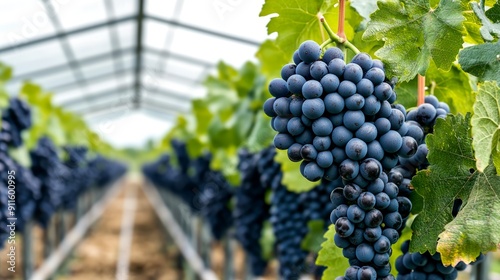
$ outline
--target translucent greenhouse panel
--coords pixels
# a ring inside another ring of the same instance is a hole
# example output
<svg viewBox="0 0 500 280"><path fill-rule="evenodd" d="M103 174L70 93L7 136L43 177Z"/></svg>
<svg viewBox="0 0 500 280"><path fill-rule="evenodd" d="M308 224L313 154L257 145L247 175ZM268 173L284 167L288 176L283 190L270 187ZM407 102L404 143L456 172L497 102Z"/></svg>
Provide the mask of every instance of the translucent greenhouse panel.
<svg viewBox="0 0 500 280"><path fill-rule="evenodd" d="M44 75L34 79L34 83L35 82L40 85L45 89L50 90L53 88L57 88L59 86L67 84L76 82L73 72L71 71L69 67L67 67L66 70L61 71L57 71L59 72L48 75Z"/></svg>
<svg viewBox="0 0 500 280"><path fill-rule="evenodd" d="M112 50L109 29L107 28L103 28L96 30L73 35L68 37L68 40L73 51L75 55L76 59L81 59L92 56L106 53L110 53Z"/></svg>
<svg viewBox="0 0 500 280"><path fill-rule="evenodd" d="M98 62L87 65L81 66L82 71L86 79L90 79L108 74L114 73L115 69L115 61L112 56L107 56L106 58Z"/></svg>
<svg viewBox="0 0 500 280"><path fill-rule="evenodd" d="M0 48L15 45L35 39L52 35L56 32L51 22L43 2L38 0L26 0L22 1L22 5L19 5L19 1L11 0L0 1L0 16L2 23L0 26Z"/></svg>
<svg viewBox="0 0 500 280"><path fill-rule="evenodd" d="M254 55L257 50L257 46L254 46L216 37L210 35L184 29L182 32L176 32L175 38L171 46L171 51L177 53L192 57L195 59L202 57L207 62L215 64L222 59L229 64L239 68L245 62L251 59L255 60Z"/></svg>
<svg viewBox="0 0 500 280"><path fill-rule="evenodd" d="M120 18L125 16L129 16L133 14L137 13L137 5L138 1L132 0L114 0L112 1L108 1L112 3L114 15L115 19Z"/></svg>
<svg viewBox="0 0 500 280"><path fill-rule="evenodd" d="M75 100L81 97L86 95L86 93L80 88L74 88L69 90L57 92L53 95L53 102L57 105L68 102L68 101Z"/></svg>
<svg viewBox="0 0 500 280"><path fill-rule="evenodd" d="M19 49L17 49L7 52L1 54L1 61L6 64L13 67L14 71L14 76L33 72L55 66L57 66L68 63L63 52L59 41L51 41L49 42L43 43L36 45Z"/></svg>
<svg viewBox="0 0 500 280"><path fill-rule="evenodd" d="M266 18L262 18L257 16L262 8L265 0L250 1L238 0L234 1L220 0L212 1L184 1L184 5L179 17L180 22L206 29L217 31L226 34L259 42L266 38L267 34L266 24L270 21ZM161 1L165 3L170 1Z"/></svg>
<svg viewBox="0 0 500 280"><path fill-rule="evenodd" d="M76 100L79 102L71 102L71 104L68 108L74 111L86 111L91 112L93 108L106 107L106 110L121 106L124 104L130 103L130 99L132 98L133 94L132 90L120 91L122 92L117 91L106 95L95 94L83 96L83 98ZM69 101L65 102L68 104Z"/></svg>
<svg viewBox="0 0 500 280"><path fill-rule="evenodd" d="M136 28L137 30L136 23L133 21L126 21L128 22L123 22L115 26L117 32L119 37L120 45L121 48L124 49L135 47L136 41Z"/></svg>
<svg viewBox="0 0 500 280"><path fill-rule="evenodd" d="M114 144L114 146L118 148L130 146L138 147L142 147L144 143L144 135L150 136L153 141L158 141L173 127L172 118L157 118L139 111L130 111L122 115L121 112L126 111L122 109L117 109L118 114L111 116L109 112L101 116L86 116L85 119L89 121L90 128L101 136L106 141Z"/></svg>
<svg viewBox="0 0 500 280"><path fill-rule="evenodd" d="M150 20L144 20L144 42L145 46L160 50L164 49L166 40L167 40L167 35L171 36L171 32L172 27L161 23Z"/></svg>
<svg viewBox="0 0 500 280"><path fill-rule="evenodd" d="M191 83L195 83L199 80L200 76L206 73L206 68L202 65L191 63L185 61L168 54L165 56L154 53L146 53L143 55L144 61L144 72L151 76L156 76L162 79L176 79L180 82Z"/></svg>
<svg viewBox="0 0 500 280"><path fill-rule="evenodd" d="M8 82L5 86L5 88L7 92L10 96L14 96L18 94L19 93L21 88L23 84L23 82L21 81L16 81L14 82Z"/></svg>
<svg viewBox="0 0 500 280"><path fill-rule="evenodd" d="M183 101L163 95L164 96L156 95L148 95L148 97L143 99L143 104L154 108L161 109L166 111L175 112L180 114L184 114L190 111L191 107L191 103L189 102Z"/></svg>
<svg viewBox="0 0 500 280"><path fill-rule="evenodd" d="M165 18L173 18L175 15L176 5L177 5L179 1L187 2L188 1L178 0L173 1L157 0L148 0L147 2L146 0L146 5L145 10L146 14ZM197 3L203 2L201 1L193 1ZM181 4L185 5L185 2Z"/></svg>
<svg viewBox="0 0 500 280"><path fill-rule="evenodd" d="M58 7L57 14L62 25L65 30L70 30L94 24L104 22L108 20L108 16L106 12L105 7L103 0L70 1L68 0L51 0L51 2Z"/></svg>
<svg viewBox="0 0 500 280"><path fill-rule="evenodd" d="M111 79L105 79L101 81L95 81L91 83L90 83L85 87L89 90L87 91L92 94L101 92L110 91L116 88L118 88L119 84L117 82L114 78L115 77L111 77Z"/></svg>

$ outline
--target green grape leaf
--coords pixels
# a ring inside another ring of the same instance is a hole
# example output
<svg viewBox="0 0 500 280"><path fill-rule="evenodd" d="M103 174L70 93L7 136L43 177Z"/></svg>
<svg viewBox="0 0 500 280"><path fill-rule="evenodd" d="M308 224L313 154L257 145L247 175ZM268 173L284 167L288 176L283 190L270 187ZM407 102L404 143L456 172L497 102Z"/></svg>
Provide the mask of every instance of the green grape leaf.
<svg viewBox="0 0 500 280"><path fill-rule="evenodd" d="M353 7L365 20L369 20L370 19L370 15L378 9L377 4L377 0L351 0L351 7Z"/></svg>
<svg viewBox="0 0 500 280"><path fill-rule="evenodd" d="M322 28L317 16L320 12L334 31L338 29L338 5L334 5L331 0L318 0L298 1L276 0L266 0L259 15L262 16L272 16L267 26L268 34L277 33L276 44L290 60L294 52L304 40L313 40L320 43L327 39L327 34ZM354 29L362 20L360 16L350 7L348 2L346 6L346 18L345 33L348 39L351 39L354 33Z"/></svg>
<svg viewBox="0 0 500 280"><path fill-rule="evenodd" d="M254 126L250 134L246 143L250 152L257 152L262 150L272 144L273 138L276 133L271 129L270 124L270 118L263 113L261 114L257 114Z"/></svg>
<svg viewBox="0 0 500 280"><path fill-rule="evenodd" d="M273 40L267 40L262 43L257 52L256 56L260 62L261 68L262 73L268 77L280 77L282 67L291 61L291 57L284 52Z"/></svg>
<svg viewBox="0 0 500 280"><path fill-rule="evenodd" d="M322 220L312 220L307 222L308 231L307 235L303 239L301 244L301 248L307 251L317 253L321 249L321 245L324 241L325 227L325 222Z"/></svg>
<svg viewBox="0 0 500 280"><path fill-rule="evenodd" d="M490 9L486 10L485 15L494 23L500 23L500 2L496 2Z"/></svg>
<svg viewBox="0 0 500 280"><path fill-rule="evenodd" d="M322 279L327 280L335 279L336 277L344 275L345 271L349 266L348 260L344 257L342 253L342 249L336 246L334 242L335 229L335 225L330 225L327 232L325 233L324 238L326 239L321 245L321 249L316 260L316 265L321 265L327 267L323 274Z"/></svg>
<svg viewBox="0 0 500 280"><path fill-rule="evenodd" d="M494 251L500 242L500 178L495 171L494 167L491 165L486 168L484 173L478 173L468 197L467 202L459 212L456 218L445 226L445 230L439 236L437 251L441 253L443 263L446 265L456 265L460 260L469 263L473 261L483 252Z"/></svg>
<svg viewBox="0 0 500 280"><path fill-rule="evenodd" d="M481 81L488 80L496 81L500 85L500 56L499 52L500 46L500 41L495 43L486 43L479 45L468 47L460 51L458 62L464 71L478 77Z"/></svg>
<svg viewBox="0 0 500 280"><path fill-rule="evenodd" d="M302 176L300 172L300 162L293 162L289 160L286 150L277 150L277 154L275 157L276 162L281 163L281 170L283 174L282 184L290 191L295 192L302 192L309 191L317 185L317 182L313 182L309 181Z"/></svg>
<svg viewBox="0 0 500 280"><path fill-rule="evenodd" d="M472 125L473 145L475 152L477 170L483 172L490 162L490 157L498 158L498 154L500 153L500 89L495 82L488 82L480 85L476 102L474 105L474 114L472 118ZM494 162L498 172L500 175L500 162Z"/></svg>
<svg viewBox="0 0 500 280"><path fill-rule="evenodd" d="M420 171L412 180L412 184L415 189L423 198L423 205L422 210L415 219L412 225L413 234L410 250L412 251L436 253L436 247L442 254L445 265L454 264L460 261L469 262L477 257L479 251L484 252L491 250L500 242L500 210L500 176L495 175L493 167L487 168L485 174L475 170L476 164L473 150L470 123L472 117L468 113L465 117L461 115L448 115L446 119L438 119L436 123L434 133L427 136L426 141L429 151L428 158L430 165L428 169ZM455 199L460 199L463 203L457 217L453 220L452 211Z"/></svg>
<svg viewBox="0 0 500 280"><path fill-rule="evenodd" d="M441 0L436 7L431 7L429 2L425 0L404 0L402 1L394 1L378 2L378 10L371 15L371 19L363 36L364 39L371 40L385 41L384 47L375 53L386 63L388 77L396 76L401 81L408 81L412 79L418 74L424 75L432 58L438 68L446 70L450 69L463 42L462 34L464 17L462 15L462 7L459 1Z"/></svg>

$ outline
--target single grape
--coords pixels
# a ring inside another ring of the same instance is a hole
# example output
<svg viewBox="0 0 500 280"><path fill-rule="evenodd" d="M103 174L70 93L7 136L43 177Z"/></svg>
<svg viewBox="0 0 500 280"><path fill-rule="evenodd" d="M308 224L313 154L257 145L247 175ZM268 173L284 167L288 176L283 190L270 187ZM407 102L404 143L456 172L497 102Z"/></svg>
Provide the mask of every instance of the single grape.
<svg viewBox="0 0 500 280"><path fill-rule="evenodd" d="M431 124L434 120L436 116L436 111L435 107L430 104L426 104L424 103L419 106L417 110L416 121L423 124L427 125Z"/></svg>
<svg viewBox="0 0 500 280"><path fill-rule="evenodd" d="M303 133L295 137L295 141L300 144L305 145L305 144L309 144L313 141L314 137L314 136L311 130L307 129L303 132Z"/></svg>
<svg viewBox="0 0 500 280"><path fill-rule="evenodd" d="M401 147L403 142L402 143L402 138L400 134L395 131L391 130L386 133L380 137L380 145L381 143L383 149L388 153L394 153L398 151Z"/></svg>
<svg viewBox="0 0 500 280"><path fill-rule="evenodd" d="M310 119L316 119L322 116L325 110L325 106L322 99L318 98L313 98L315 99L309 99L305 100L302 106L302 111L305 116Z"/></svg>
<svg viewBox="0 0 500 280"><path fill-rule="evenodd" d="M347 63L344 69L344 76L343 74L344 79L352 82L355 84L359 82L363 77L363 70L358 64L352 63Z"/></svg>
<svg viewBox="0 0 500 280"><path fill-rule="evenodd" d="M300 118L298 117L292 117L287 123L286 127L286 131L293 136L297 136L303 133L305 129L305 127ZM285 131L281 131L279 132L283 132ZM276 117L279 118L281 117Z"/></svg>
<svg viewBox="0 0 500 280"><path fill-rule="evenodd" d="M345 99L345 105L348 110L360 110L364 107L365 103L365 98L361 95L356 93L356 94L353 95Z"/></svg>
<svg viewBox="0 0 500 280"><path fill-rule="evenodd" d="M365 116L363 112L358 110L359 111L347 111L344 113L343 122L344 126L348 129L352 131L355 131L365 123Z"/></svg>
<svg viewBox="0 0 500 280"><path fill-rule="evenodd" d="M319 81L320 80L327 74L329 73L328 70L327 65L325 62L321 61L316 61L312 63L310 67L310 74L314 79Z"/></svg>
<svg viewBox="0 0 500 280"><path fill-rule="evenodd" d="M383 61L381 61L377 59L373 59L373 63L372 67L374 68L378 68L384 70L384 66L382 62Z"/></svg>
<svg viewBox="0 0 500 280"><path fill-rule="evenodd" d="M374 249L371 245L366 243L361 243L363 244L358 245L356 249L356 258L362 262L367 263L372 261L375 255L375 253Z"/></svg>
<svg viewBox="0 0 500 280"><path fill-rule="evenodd" d="M391 249L391 244L388 238L383 235L373 244L373 247L376 252L381 254L386 253Z"/></svg>
<svg viewBox="0 0 500 280"><path fill-rule="evenodd" d="M350 246L351 245L348 239L339 235L337 232L334 236L334 242L337 247L342 248L346 248ZM337 220L338 222L338 219Z"/></svg>
<svg viewBox="0 0 500 280"><path fill-rule="evenodd" d="M375 195L369 192L365 192L361 193L357 200L357 205L362 209L366 211L370 210L374 208L376 204L376 199Z"/></svg>
<svg viewBox="0 0 500 280"><path fill-rule="evenodd" d="M335 127L344 125L343 124L343 122L344 112L340 112L340 113L332 115L328 117L334 126Z"/></svg>
<svg viewBox="0 0 500 280"><path fill-rule="evenodd" d="M365 73L373 67L373 62L369 54L365 53L358 53L351 59L352 63L355 63L360 66Z"/></svg>
<svg viewBox="0 0 500 280"><path fill-rule="evenodd" d="M372 82L369 79L363 78L356 84L357 89L357 93L358 93L365 97L371 96L374 91L374 86Z"/></svg>
<svg viewBox="0 0 500 280"><path fill-rule="evenodd" d="M344 98L337 93L333 92L326 95L324 99L325 107L326 111L327 111L332 114L337 114L343 111L345 105Z"/></svg>
<svg viewBox="0 0 500 280"><path fill-rule="evenodd" d="M385 153L382 147L379 142L380 141L375 140L367 144L367 153L366 157L371 158L373 158L380 161L381 160L384 158Z"/></svg>
<svg viewBox="0 0 500 280"><path fill-rule="evenodd" d="M348 239L351 244L355 246L359 245L365 242L364 237L364 230L360 228L358 223L357 227Z"/></svg>
<svg viewBox="0 0 500 280"><path fill-rule="evenodd" d="M329 62L328 65L328 69L330 73L335 75L338 77L342 77L344 72L345 66L346 65L344 60L339 58L335 58Z"/></svg>
<svg viewBox="0 0 500 280"><path fill-rule="evenodd" d="M391 212L393 213L389 213L384 216L384 222L386 227L389 228L399 229L401 226L403 221L401 215L397 212Z"/></svg>
<svg viewBox="0 0 500 280"><path fill-rule="evenodd" d="M326 74L325 76L321 78L320 82L323 88L326 93L331 93L336 92L340 83L338 77L332 74Z"/></svg>
<svg viewBox="0 0 500 280"><path fill-rule="evenodd" d="M364 223L367 227L375 227L380 226L384 219L384 215L380 211L376 209L373 209L368 212L367 212L365 216Z"/></svg>
<svg viewBox="0 0 500 280"><path fill-rule="evenodd" d="M353 133L345 127L343 126L338 126L333 129L332 134L332 140L335 145L339 147L344 147L347 143L347 142L353 138Z"/></svg>
<svg viewBox="0 0 500 280"><path fill-rule="evenodd" d="M377 266L383 266L388 264L390 259L390 257L388 253L381 254L377 253L374 258L373 261L373 263Z"/></svg>
<svg viewBox="0 0 500 280"><path fill-rule="evenodd" d="M308 40L300 44L298 51L298 54L301 60L307 63L311 63L319 59L319 58L321 54L321 49L319 45L315 42L311 40Z"/></svg>
<svg viewBox="0 0 500 280"><path fill-rule="evenodd" d="M378 85L382 83L385 79L385 75L384 70L383 70L379 68L370 68L366 73L364 77L365 78L371 81L374 85Z"/></svg>
<svg viewBox="0 0 500 280"><path fill-rule="evenodd" d="M353 138L347 142L345 150L346 154L350 159L355 160L360 160L364 158L366 156L367 152L367 146L365 142L357 138Z"/></svg>
<svg viewBox="0 0 500 280"><path fill-rule="evenodd" d="M396 109L392 109L392 113L391 114L388 118L391 124L391 129L393 130L397 130L401 128L405 121L405 117L403 113L400 110Z"/></svg>
<svg viewBox="0 0 500 280"><path fill-rule="evenodd" d="M343 62L344 58L343 51L336 47L330 47L332 48L328 48L325 52L322 59L326 64L329 64L329 62L336 58L342 60Z"/></svg>
<svg viewBox="0 0 500 280"><path fill-rule="evenodd" d="M276 99L277 98L274 97L267 99L264 104L263 107L264 112L267 116L272 117L276 117L277 115L275 111L274 110L274 103Z"/></svg>
<svg viewBox="0 0 500 280"><path fill-rule="evenodd" d="M274 78L270 83L268 88L270 93L275 97L279 98L282 97L286 97L290 96L290 93L288 89L287 82L284 80L280 78Z"/></svg>
<svg viewBox="0 0 500 280"><path fill-rule="evenodd" d="M291 145L295 143L294 139L288 134L282 133L278 133L274 138L274 145L277 149L284 150L288 149Z"/></svg>
<svg viewBox="0 0 500 280"><path fill-rule="evenodd" d="M316 161L319 167L323 168L327 168L331 166L333 162L333 157L331 152L329 151L320 151L317 156Z"/></svg>
<svg viewBox="0 0 500 280"><path fill-rule="evenodd" d="M349 160L351 159L345 159L339 166L339 173L341 177L345 180L351 180L355 178L359 173L359 165L357 161Z"/></svg>
<svg viewBox="0 0 500 280"><path fill-rule="evenodd" d="M347 218L353 223L358 223L364 220L365 215L365 211L358 206L356 205L350 205L347 211Z"/></svg>
<svg viewBox="0 0 500 280"><path fill-rule="evenodd" d="M325 117L321 117L313 122L312 127L313 132L318 136L327 136L331 134L333 130L333 125L331 121L327 118Z"/></svg>
<svg viewBox="0 0 500 280"><path fill-rule="evenodd" d="M302 94L302 88L306 81L306 79L302 76L298 74L293 74L295 75L291 75L287 80L287 86L289 91L294 94Z"/></svg>
<svg viewBox="0 0 500 280"><path fill-rule="evenodd" d="M384 101L389 99L391 96L393 92L392 87L388 84L384 82L379 85L376 86L374 90L374 94L380 101Z"/></svg>
<svg viewBox="0 0 500 280"><path fill-rule="evenodd" d="M369 181L373 181L377 179L380 175L382 171L382 167L380 163L375 159L371 158L366 158L360 165L360 175L365 179ZM352 138L355 139L357 138Z"/></svg>
<svg viewBox="0 0 500 280"><path fill-rule="evenodd" d="M323 178L324 172L325 171L314 162L310 162L305 166L304 171L304 177L310 181L317 181L321 179L322 176ZM303 150L302 148L301 152Z"/></svg>
<svg viewBox="0 0 500 280"><path fill-rule="evenodd" d="M323 178L327 180L332 181L337 180L339 177L338 167L336 165L332 164L330 167L325 169Z"/></svg>
<svg viewBox="0 0 500 280"><path fill-rule="evenodd" d="M297 117L301 117L302 115L302 107L304 100L302 97L298 96L293 96L290 102L290 111L293 116Z"/></svg>
<svg viewBox="0 0 500 280"><path fill-rule="evenodd" d="M377 138L377 129L375 125L373 123L369 122L365 122L355 133L355 137L360 139L366 143L370 143L371 142Z"/></svg>
<svg viewBox="0 0 500 280"><path fill-rule="evenodd" d="M427 96L425 96L424 101L424 103L428 103L435 107L436 109L440 107L440 105L439 101L435 96L431 95Z"/></svg>
<svg viewBox="0 0 500 280"><path fill-rule="evenodd" d="M356 92L356 86L353 82L346 80L340 82L337 92L344 98L347 98L355 94Z"/></svg>
<svg viewBox="0 0 500 280"><path fill-rule="evenodd" d="M287 117L291 116L290 107L290 99L285 97L281 97L276 99L273 105L273 108L277 115L283 117Z"/></svg>
<svg viewBox="0 0 500 280"><path fill-rule="evenodd" d="M328 136L315 136L313 140L313 145L316 149L318 151L324 151L328 150L331 146L332 142L330 137Z"/></svg>
<svg viewBox="0 0 500 280"><path fill-rule="evenodd" d="M298 65L301 61L302 63L302 60L299 55L299 51L297 50L296 50L293 55L293 60L296 65Z"/></svg>
<svg viewBox="0 0 500 280"><path fill-rule="evenodd" d="M311 161L315 160L318 154L317 150L316 150L312 144L307 144L303 145L300 152L303 159L308 160L306 161Z"/></svg>
<svg viewBox="0 0 500 280"><path fill-rule="evenodd" d="M388 118L392 112L392 108L390 103L386 100L381 102L381 107L379 111L376 116L380 118Z"/></svg>
<svg viewBox="0 0 500 280"><path fill-rule="evenodd" d="M307 80L313 79L312 78L310 75L310 63L302 62L298 64L296 68L296 73L301 76Z"/></svg>
<svg viewBox="0 0 500 280"><path fill-rule="evenodd" d="M288 118L280 117L279 116L274 118L273 119L273 128L278 132L282 133L286 133L288 132L287 127L289 120ZM302 123L299 124L302 125ZM299 121L300 123L300 120Z"/></svg>
<svg viewBox="0 0 500 280"><path fill-rule="evenodd" d="M295 64L291 63L283 66L281 70L281 76L283 80L287 81L289 77L295 74L296 66Z"/></svg>
<svg viewBox="0 0 500 280"><path fill-rule="evenodd" d="M384 191L385 184L384 183L380 178L378 178L372 182L367 186L366 190L376 195Z"/></svg>
<svg viewBox="0 0 500 280"><path fill-rule="evenodd" d="M365 100L364 105L362 109L363 113L368 116L374 116L380 111L381 105L380 101L375 97L375 96L371 95L365 98Z"/></svg>
<svg viewBox="0 0 500 280"><path fill-rule="evenodd" d="M332 153L333 159L335 163L339 164L346 159L347 159L347 156L345 152L345 149L339 147L335 147L332 151Z"/></svg>
<svg viewBox="0 0 500 280"><path fill-rule="evenodd" d="M348 200L350 201L354 201L357 200L362 192L362 190L358 185L354 184L347 184L344 186L343 193L344 197Z"/></svg>
<svg viewBox="0 0 500 280"><path fill-rule="evenodd" d="M288 148L287 153L289 159L294 162L298 162L302 160L303 159L300 153L302 146L302 145L298 143L294 143Z"/></svg>
<svg viewBox="0 0 500 280"><path fill-rule="evenodd" d="M317 98L321 97L323 90L321 83L315 80L310 80L305 82L302 88L302 94L306 99L310 99Z"/></svg>
<svg viewBox="0 0 500 280"><path fill-rule="evenodd" d="M409 158L415 154L418 148L418 146L417 142L413 137L405 136L403 137L402 138L402 144L401 148L397 151L398 155L405 158Z"/></svg>
<svg viewBox="0 0 500 280"><path fill-rule="evenodd" d="M372 228L365 228L364 233L364 239L369 242L374 242L380 238L382 234L382 230L380 226ZM361 212L362 210L364 214L364 210L360 208ZM363 217L365 216L363 214Z"/></svg>
<svg viewBox="0 0 500 280"><path fill-rule="evenodd" d="M389 197L386 193L382 192L376 195L376 203L375 207L380 210L380 209L384 209L387 208L390 204L391 199Z"/></svg>
<svg viewBox="0 0 500 280"><path fill-rule="evenodd" d="M395 244L399 239L399 234L397 230L390 228L385 228L382 233L383 235L387 237L391 244Z"/></svg>
<svg viewBox="0 0 500 280"><path fill-rule="evenodd" d="M406 197L401 196L396 198L398 202L398 211L403 219L407 218L410 214L412 209L412 204L410 200Z"/></svg>
<svg viewBox="0 0 500 280"><path fill-rule="evenodd" d="M335 225L335 229L337 233L340 237L346 237L350 236L353 232L355 228L355 226L346 218L348 217L341 217L336 221Z"/></svg>

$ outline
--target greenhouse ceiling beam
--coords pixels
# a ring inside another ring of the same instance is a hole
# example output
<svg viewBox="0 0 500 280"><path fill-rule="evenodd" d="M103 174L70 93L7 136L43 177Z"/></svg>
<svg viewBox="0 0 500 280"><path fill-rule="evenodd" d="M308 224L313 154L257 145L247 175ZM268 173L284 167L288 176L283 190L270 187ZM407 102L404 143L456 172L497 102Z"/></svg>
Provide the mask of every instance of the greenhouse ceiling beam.
<svg viewBox="0 0 500 280"><path fill-rule="evenodd" d="M62 102L57 105L59 105L69 109L72 107L77 106L81 104L85 104L89 107L91 107L91 104L104 99L111 97L118 97L119 94L125 91L129 91L134 89L133 83L129 85L122 88L124 89L117 89L102 91L97 93L93 93L88 95L83 95L77 98L71 99L68 101ZM191 98L185 94L165 91L155 89L157 90L145 90L149 93L158 93L151 96L153 97L157 97L167 102L178 102L180 101L185 104L190 104Z"/></svg>
<svg viewBox="0 0 500 280"><path fill-rule="evenodd" d="M143 37L143 33L144 25L143 27L144 15L144 4L145 0L139 0L138 5L137 23L136 40L136 50L135 73L135 90L134 97L132 101L135 108L137 108L140 106L141 98L141 72L143 60L142 62Z"/></svg>
<svg viewBox="0 0 500 280"><path fill-rule="evenodd" d="M34 79L38 77L52 75L61 72L66 71L69 67L67 63L59 65L27 73L18 76L14 76L10 81L16 81L24 79ZM116 50L110 53L109 52L103 53L85 58L79 60L79 64L82 66L100 62L112 56L119 54L123 54L135 51L135 48L125 48L127 49Z"/></svg>
<svg viewBox="0 0 500 280"><path fill-rule="evenodd" d="M230 35L211 30L183 23L173 20L171 20L150 15L146 15L146 19L148 19L162 23L194 31L225 39L237 42L254 46L260 46L261 42L259 42L240 37Z"/></svg>
<svg viewBox="0 0 500 280"><path fill-rule="evenodd" d="M108 28L111 45L113 50L117 50L117 52L112 52L113 61L115 71L119 71L118 70L123 68L123 63L122 58L120 55L120 43L118 33L116 30L116 26L113 25ZM115 14L114 10L113 1L111 0L104 0L104 3L106 8L106 12L109 19L112 20L115 18ZM118 73L116 76L119 77Z"/></svg>
<svg viewBox="0 0 500 280"><path fill-rule="evenodd" d="M0 48L0 53L2 53L18 49L23 48L58 39L64 36L69 36L81 33L90 31L108 26L115 25L120 23L137 19L137 17L133 15L134 16L128 16L117 19L116 20L106 21L76 29L70 31L57 33L57 34L44 37L38 39L32 40L17 44L11 45L6 47Z"/></svg>
<svg viewBox="0 0 500 280"><path fill-rule="evenodd" d="M119 89L115 88L111 90L106 90L95 93L79 96L81 97L71 99L68 101L62 102L57 105L59 105L64 107L67 108L79 105L83 103L87 103L92 102L98 100L104 99L105 97L114 96L125 91L133 89L133 85L127 85L129 86L124 86L123 89Z"/></svg>
<svg viewBox="0 0 500 280"><path fill-rule="evenodd" d="M62 49L74 76L78 84L82 86L86 86L86 81L80 66L77 60L74 52L69 43L67 35L62 35L58 40L60 45ZM63 33L63 28L58 16L54 9L52 3L48 0L43 0L43 4L48 12L50 20L52 25L59 34Z"/></svg>
<svg viewBox="0 0 500 280"><path fill-rule="evenodd" d="M117 74L121 75L128 72L132 72L135 68L136 67L127 67L129 68L120 69L118 72L112 71L105 74L99 75L86 79L87 82L90 83L102 81L114 76ZM64 92L61 93L57 92L62 90L62 91L71 89L77 87L79 87L77 83L73 82L70 83L62 84L61 84L51 88L47 91L53 92L57 95L58 94L64 94Z"/></svg>

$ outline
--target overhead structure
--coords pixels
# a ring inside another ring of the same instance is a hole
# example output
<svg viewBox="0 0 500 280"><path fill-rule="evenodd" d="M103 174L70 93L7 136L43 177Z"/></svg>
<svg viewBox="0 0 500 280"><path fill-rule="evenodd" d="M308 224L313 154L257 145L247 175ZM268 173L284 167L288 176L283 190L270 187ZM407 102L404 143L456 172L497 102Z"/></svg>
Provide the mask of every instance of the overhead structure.
<svg viewBox="0 0 500 280"><path fill-rule="evenodd" d="M204 95L202 83L206 75L213 71L218 61L223 59L236 66L253 57L265 34L265 28L261 33L241 32L241 27L227 22L248 13L243 6L239 14L236 6L231 17L223 18L211 1L197 0L190 1L136 0L98 0L78 1L56 0L27 0L22 5L10 0L0 5L8 5L9 9L0 9L0 15L5 23L0 29L4 35L0 43L0 61L12 66L15 71L12 79L7 85L7 90L11 93L17 92L24 81L28 79L40 85L47 91L54 93L54 102L74 112L87 116L99 114L116 114L120 110L142 110L151 115L163 118L189 112L190 100Z"/></svg>

